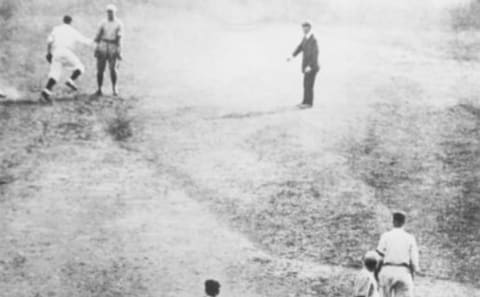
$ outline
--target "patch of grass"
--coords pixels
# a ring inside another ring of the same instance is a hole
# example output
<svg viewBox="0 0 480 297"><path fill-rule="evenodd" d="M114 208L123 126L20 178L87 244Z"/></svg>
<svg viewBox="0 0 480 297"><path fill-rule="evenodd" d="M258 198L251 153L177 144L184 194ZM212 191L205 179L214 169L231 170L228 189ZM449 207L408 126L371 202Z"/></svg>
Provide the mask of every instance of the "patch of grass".
<svg viewBox="0 0 480 297"><path fill-rule="evenodd" d="M464 281L474 280L479 282L480 252L480 164L480 116L478 106L466 103L452 109L449 114L457 117L457 121L452 130L448 131L449 137L440 143L445 153L440 158L451 178L442 186L456 189L455 194L449 199L444 207L443 212L438 218L438 222L441 232L447 235L448 240L445 244L452 252L452 265L455 269L455 278Z"/></svg>
<svg viewBox="0 0 480 297"><path fill-rule="evenodd" d="M310 260L317 262L348 266L357 266L364 252L374 247L380 231L376 220L375 207L362 202L361 193L350 185L335 184L330 188L326 188L321 176L317 175L315 180L302 182L293 180L277 183L259 190L258 196L267 195L253 206L237 216L243 220L247 217L249 222L246 231L254 236L258 242L275 253L290 258Z"/></svg>
<svg viewBox="0 0 480 297"><path fill-rule="evenodd" d="M3 175L2 170L0 170L0 186L12 183L15 179L14 177L8 174L4 174Z"/></svg>
<svg viewBox="0 0 480 297"><path fill-rule="evenodd" d="M3 0L0 4L0 19L2 19L5 21L7 21L11 19L15 14L17 8L16 3L18 3L14 0Z"/></svg>
<svg viewBox="0 0 480 297"><path fill-rule="evenodd" d="M113 118L109 120L107 126L107 130L108 134L112 136L114 140L119 141L125 141L130 138L133 134L132 124L132 120L125 111L122 111L117 109Z"/></svg>
<svg viewBox="0 0 480 297"><path fill-rule="evenodd" d="M467 30L480 29L480 0L476 0L474 1L470 1L469 3L460 5L454 8L450 11L451 21L452 28L456 31L462 31Z"/></svg>
<svg viewBox="0 0 480 297"><path fill-rule="evenodd" d="M312 267L303 266L302 262L274 261L260 261L252 262L232 268L230 272L232 276L239 277L248 280L250 284L255 284L255 289L260 296L276 296L307 297L329 296L334 297L352 296L353 292L353 282L355 274L349 269L341 269L331 270L327 268L321 272L312 270Z"/></svg>
<svg viewBox="0 0 480 297"><path fill-rule="evenodd" d="M39 151L53 146L69 144L79 141L85 142L105 138L106 133L102 128L104 121L112 112L116 114L110 125L110 132L119 140L124 140L132 135L130 121L125 118L120 111L124 108L123 103L115 101L95 103L88 101L86 97L79 97L78 100L59 100L54 106L48 107L37 105L16 105L0 106L0 148L0 186L7 186L16 180L24 178L32 168L26 168L28 159L33 156Z"/></svg>
<svg viewBox="0 0 480 297"><path fill-rule="evenodd" d="M480 44L477 33L469 32L457 32L454 39L449 43L448 51L453 59L459 62L464 62L469 63L478 61L479 59Z"/></svg>
<svg viewBox="0 0 480 297"><path fill-rule="evenodd" d="M68 262L61 270L61 274L62 282L72 296L150 296L146 290L144 276L138 272L138 268L139 264L132 263L122 259L113 261L93 264L81 262Z"/></svg>
<svg viewBox="0 0 480 297"><path fill-rule="evenodd" d="M480 117L479 108L470 102L465 102L454 107L437 112L429 112L418 107L414 109L404 106L385 108L376 108L376 112L370 122L370 128L362 141L352 141L353 148L348 150L352 155L350 162L353 173L361 180L375 191L377 201L390 209L403 209L409 213L408 227L416 236L421 249L421 265L429 274L441 278L446 278L475 283L479 282L480 252L480 193L480 161Z"/></svg>

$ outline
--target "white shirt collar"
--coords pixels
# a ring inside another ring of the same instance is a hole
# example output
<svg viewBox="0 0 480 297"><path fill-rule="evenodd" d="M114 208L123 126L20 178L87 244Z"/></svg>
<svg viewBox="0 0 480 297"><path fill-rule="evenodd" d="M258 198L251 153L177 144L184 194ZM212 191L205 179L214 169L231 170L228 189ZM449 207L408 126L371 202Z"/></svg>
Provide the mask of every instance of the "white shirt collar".
<svg viewBox="0 0 480 297"><path fill-rule="evenodd" d="M312 35L313 37L313 32L311 31L306 34L305 35L305 39L309 39Z"/></svg>

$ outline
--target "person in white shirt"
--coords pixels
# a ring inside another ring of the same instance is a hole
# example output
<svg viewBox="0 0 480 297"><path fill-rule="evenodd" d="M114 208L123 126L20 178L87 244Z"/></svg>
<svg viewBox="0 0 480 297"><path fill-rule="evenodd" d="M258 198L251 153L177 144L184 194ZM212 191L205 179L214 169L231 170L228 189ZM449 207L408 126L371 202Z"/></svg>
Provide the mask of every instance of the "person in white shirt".
<svg viewBox="0 0 480 297"><path fill-rule="evenodd" d="M122 59L121 50L122 50L123 24L116 14L117 9L115 5L111 4L106 7L107 14L107 18L101 22L98 32L95 39L97 46L95 53L95 57L97 58L97 81L98 87L96 95L100 96L103 94L102 89L105 71L107 63L108 63L112 87L113 95L118 96L117 82L118 78L117 67L117 62Z"/></svg>
<svg viewBox="0 0 480 297"><path fill-rule="evenodd" d="M66 84L72 90L76 91L77 89L75 82L86 69L74 52L75 46L77 43L81 43L89 45L93 47L94 43L93 40L87 38L71 26L72 20L72 16L66 15L63 19L63 24L56 26L48 37L47 46L47 54L46 58L50 65L50 69L46 86L41 93L41 100L47 102L51 103L51 96L53 88L60 78L64 68L71 69L72 73Z"/></svg>
<svg viewBox="0 0 480 297"><path fill-rule="evenodd" d="M386 297L413 297L413 279L415 272L419 271L419 254L417 244L414 236L408 233L403 229L406 219L406 214L403 212L393 212L393 229L387 232L382 235L376 252L383 258L383 263L379 275L379 283L381 296Z"/></svg>

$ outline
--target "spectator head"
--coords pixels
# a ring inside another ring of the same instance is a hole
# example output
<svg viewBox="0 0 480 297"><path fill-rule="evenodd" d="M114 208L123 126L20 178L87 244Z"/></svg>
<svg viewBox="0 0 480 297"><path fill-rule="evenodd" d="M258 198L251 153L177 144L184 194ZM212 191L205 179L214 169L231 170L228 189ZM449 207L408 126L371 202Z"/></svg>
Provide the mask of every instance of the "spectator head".
<svg viewBox="0 0 480 297"><path fill-rule="evenodd" d="M406 216L405 212L401 211L395 211L393 214L393 226L397 228L400 228L404 226L406 221Z"/></svg>
<svg viewBox="0 0 480 297"><path fill-rule="evenodd" d="M302 23L302 29L305 34L308 34L311 30L312 26L310 22L308 21L306 21Z"/></svg>
<svg viewBox="0 0 480 297"><path fill-rule="evenodd" d="M63 18L63 22L66 24L71 24L73 20L71 16L69 15L65 15Z"/></svg>
<svg viewBox="0 0 480 297"><path fill-rule="evenodd" d="M378 263L378 257L376 252L374 251L370 251L366 253L363 258L363 263L366 269L372 272L373 272L376 270Z"/></svg>
<svg viewBox="0 0 480 297"><path fill-rule="evenodd" d="M210 279L206 281L205 282L205 292L207 295L208 296L214 297L220 294L220 284L219 282L215 280Z"/></svg>

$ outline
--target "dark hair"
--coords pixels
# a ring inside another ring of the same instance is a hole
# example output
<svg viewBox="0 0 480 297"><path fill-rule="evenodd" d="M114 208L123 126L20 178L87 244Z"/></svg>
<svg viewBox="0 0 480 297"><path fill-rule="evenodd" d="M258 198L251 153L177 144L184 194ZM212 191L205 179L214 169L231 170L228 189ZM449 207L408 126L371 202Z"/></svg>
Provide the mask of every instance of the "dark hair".
<svg viewBox="0 0 480 297"><path fill-rule="evenodd" d="M402 213L394 213L393 216L393 225L396 227L401 227L405 224L406 218L406 216Z"/></svg>
<svg viewBox="0 0 480 297"><path fill-rule="evenodd" d="M219 294L220 290L220 284L218 281L209 279L211 280L209 280L205 281L205 293L209 296L216 296Z"/></svg>
<svg viewBox="0 0 480 297"><path fill-rule="evenodd" d="M63 22L66 24L71 24L73 19L72 18L71 16L67 15L66 14L63 18Z"/></svg>
<svg viewBox="0 0 480 297"><path fill-rule="evenodd" d="M364 260L365 268L366 266L367 270L371 271L375 271L377 267L377 260L368 258Z"/></svg>

